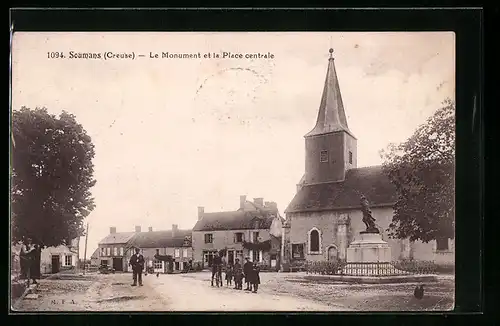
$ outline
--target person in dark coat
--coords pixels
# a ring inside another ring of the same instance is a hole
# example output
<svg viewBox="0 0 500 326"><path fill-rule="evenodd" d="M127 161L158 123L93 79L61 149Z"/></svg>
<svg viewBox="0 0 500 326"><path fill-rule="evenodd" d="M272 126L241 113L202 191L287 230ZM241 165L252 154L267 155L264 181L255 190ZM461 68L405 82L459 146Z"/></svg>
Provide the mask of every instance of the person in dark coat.
<svg viewBox="0 0 500 326"><path fill-rule="evenodd" d="M39 280L41 276L40 266L41 248L38 244L35 244L32 249L30 253L30 262L31 260L30 269L30 276L33 282L33 284L37 284L37 280Z"/></svg>
<svg viewBox="0 0 500 326"><path fill-rule="evenodd" d="M211 286L213 286L214 277L216 277L216 286L218 287L222 285L224 285L223 284L219 284L219 281L220 281L222 283L222 278L221 274L222 272L222 259L219 254L220 253L216 253L214 256L212 263L212 271L211 282ZM220 276L220 280L219 279L219 275Z"/></svg>
<svg viewBox="0 0 500 326"><path fill-rule="evenodd" d="M36 280L40 278L40 259L39 250L37 245L32 245L32 239L27 239L25 243L22 247L20 252L21 266L21 278L27 280L29 285L29 281L32 280L34 284L38 284Z"/></svg>
<svg viewBox="0 0 500 326"><path fill-rule="evenodd" d="M129 263L132 267L133 275L133 282L132 286L137 286L137 281L139 282L139 286L143 286L142 279L142 272L144 268L145 261L143 255L139 253L141 252L139 248L135 248L135 254L131 256Z"/></svg>
<svg viewBox="0 0 500 326"><path fill-rule="evenodd" d="M258 287L260 283L260 277L259 272L260 274L260 268L257 262L256 261L253 265L252 273L251 282L253 286L253 293L257 293Z"/></svg>
<svg viewBox="0 0 500 326"><path fill-rule="evenodd" d="M29 271L30 265L30 258L29 254L30 248L28 244L23 244L21 247L19 256L20 256L21 279L23 280L27 280L28 278Z"/></svg>
<svg viewBox="0 0 500 326"><path fill-rule="evenodd" d="M235 262L233 269L234 271L234 275L235 287L234 289L242 290L242 284L243 274L242 267L239 261L239 259L236 259Z"/></svg>
<svg viewBox="0 0 500 326"><path fill-rule="evenodd" d="M253 265L248 256L245 258L246 262L244 263L243 270L243 271L245 279L246 287L245 291L251 291L251 281L253 269Z"/></svg>
<svg viewBox="0 0 500 326"><path fill-rule="evenodd" d="M227 264L225 276L226 281L226 285L228 286L232 285L233 275L234 271L233 270L233 266L230 262L229 264Z"/></svg>

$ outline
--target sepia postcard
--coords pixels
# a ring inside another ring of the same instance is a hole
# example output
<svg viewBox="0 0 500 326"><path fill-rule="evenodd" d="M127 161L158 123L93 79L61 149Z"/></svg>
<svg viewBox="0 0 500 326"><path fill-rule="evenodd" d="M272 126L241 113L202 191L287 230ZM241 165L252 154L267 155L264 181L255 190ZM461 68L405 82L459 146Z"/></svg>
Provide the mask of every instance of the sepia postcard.
<svg viewBox="0 0 500 326"><path fill-rule="evenodd" d="M455 298L455 33L446 32L15 32L12 37L11 68L11 308L16 312L65 311L219 311L453 311Z"/></svg>

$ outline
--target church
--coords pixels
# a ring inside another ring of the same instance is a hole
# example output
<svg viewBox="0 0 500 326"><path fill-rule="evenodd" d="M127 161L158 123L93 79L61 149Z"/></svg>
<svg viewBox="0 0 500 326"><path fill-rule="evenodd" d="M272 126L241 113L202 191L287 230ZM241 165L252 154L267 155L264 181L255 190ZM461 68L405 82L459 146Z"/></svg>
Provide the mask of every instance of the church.
<svg viewBox="0 0 500 326"><path fill-rule="evenodd" d="M387 229L393 218L393 207L397 199L396 189L384 173L381 166L357 167L357 146L358 140L349 128L334 62L333 49L330 49L327 71L316 124L312 130L305 135L305 172L297 186L297 192L285 211L286 219L283 229L283 263L290 263L304 261L324 261L345 260L349 244L366 228L362 221L361 196L367 197L374 218L383 240L387 242L391 248L392 260L409 259L432 261L436 263L450 265L454 264L454 241L450 239L425 243L419 241L411 242L406 239L390 239L387 234Z"/></svg>

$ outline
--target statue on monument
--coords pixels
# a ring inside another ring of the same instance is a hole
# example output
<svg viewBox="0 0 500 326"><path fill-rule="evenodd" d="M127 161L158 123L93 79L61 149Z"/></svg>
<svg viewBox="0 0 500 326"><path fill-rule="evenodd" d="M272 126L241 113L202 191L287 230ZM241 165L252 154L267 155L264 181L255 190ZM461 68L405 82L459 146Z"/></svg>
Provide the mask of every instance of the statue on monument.
<svg viewBox="0 0 500 326"><path fill-rule="evenodd" d="M366 231L362 232L364 233L380 233L379 229L376 227L375 223L375 219L372 215L372 213L369 206L369 202L363 194L360 198L361 202L361 208L363 215L362 221L366 226Z"/></svg>

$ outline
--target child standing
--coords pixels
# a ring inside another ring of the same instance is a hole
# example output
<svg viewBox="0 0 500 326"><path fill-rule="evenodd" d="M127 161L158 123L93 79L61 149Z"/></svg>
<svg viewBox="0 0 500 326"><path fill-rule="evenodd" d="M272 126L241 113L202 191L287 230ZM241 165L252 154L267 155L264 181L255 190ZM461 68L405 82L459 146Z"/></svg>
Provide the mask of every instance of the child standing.
<svg viewBox="0 0 500 326"><path fill-rule="evenodd" d="M251 277L253 288L253 293L257 293L258 287L260 283L260 277L259 272L260 274L260 268L257 262L254 262L253 268L252 271L252 279Z"/></svg>
<svg viewBox="0 0 500 326"><path fill-rule="evenodd" d="M232 264L228 264L226 268L226 273L225 277L226 281L226 285L228 286L232 285L233 273L233 268Z"/></svg>
<svg viewBox="0 0 500 326"><path fill-rule="evenodd" d="M242 290L242 282L243 276L242 267L240 263L239 264L239 259L236 259L235 262L233 270L234 270L234 274L235 288L233 289Z"/></svg>

